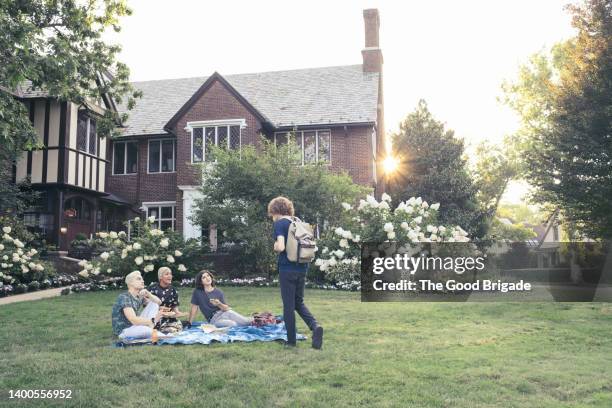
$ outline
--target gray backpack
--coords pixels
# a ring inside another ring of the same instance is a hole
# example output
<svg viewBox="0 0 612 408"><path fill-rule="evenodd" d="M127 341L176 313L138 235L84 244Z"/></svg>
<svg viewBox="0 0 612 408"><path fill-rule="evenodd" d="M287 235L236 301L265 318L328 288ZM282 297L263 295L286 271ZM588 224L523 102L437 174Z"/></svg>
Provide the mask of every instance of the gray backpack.
<svg viewBox="0 0 612 408"><path fill-rule="evenodd" d="M296 217L292 217L292 222L289 227L288 233L288 237L286 245L286 251L288 260L292 262L303 263L308 263L313 261L315 257L316 247L316 243L313 231L312 226Z"/></svg>

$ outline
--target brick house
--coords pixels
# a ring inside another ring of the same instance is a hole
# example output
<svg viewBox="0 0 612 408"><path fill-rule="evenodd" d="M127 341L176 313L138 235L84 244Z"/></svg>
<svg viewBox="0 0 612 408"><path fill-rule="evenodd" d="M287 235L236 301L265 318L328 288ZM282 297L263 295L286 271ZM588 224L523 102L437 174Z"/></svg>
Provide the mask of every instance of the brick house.
<svg viewBox="0 0 612 408"><path fill-rule="evenodd" d="M210 160L207 150L212 144L238 150L246 144L258 144L260 135L281 144L289 132L295 132L302 154L302 165L323 160L333 170L346 169L355 182L373 187L379 195L384 188L380 166L385 152L382 82L382 54L378 42L379 14L375 8L363 11L365 26L365 46L362 52L363 64L355 65L223 76L217 72L205 77L137 82L132 84L143 92L122 131L121 136L113 140L100 139L95 137L95 118L79 113L79 108L72 106L73 114L42 119L42 134L48 121L67 129L68 138L61 141L66 147L58 172L66 172L67 177L53 181L32 177L33 185L51 191L51 196L59 199L59 204L44 210L54 215L52 235L64 246L74 234L74 225L64 236L59 232L74 209L65 207L75 204L57 196L57 191L70 189L72 196L81 199L79 215L88 210L89 217L80 224L79 232L89 233L118 227L122 221L139 213L155 217L160 228L181 231L186 238L198 238L202 229L191 224L189 217L202 180L198 164ZM17 163L17 180L31 174L32 160L29 154ZM92 143L99 147L90 151L88 141L83 146L81 133L89 135L93 125Z"/></svg>

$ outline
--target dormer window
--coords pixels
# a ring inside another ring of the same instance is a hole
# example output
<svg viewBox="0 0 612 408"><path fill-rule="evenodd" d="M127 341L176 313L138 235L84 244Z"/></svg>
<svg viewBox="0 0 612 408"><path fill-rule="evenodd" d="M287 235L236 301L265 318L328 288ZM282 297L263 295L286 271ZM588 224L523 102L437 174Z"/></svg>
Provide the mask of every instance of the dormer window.
<svg viewBox="0 0 612 408"><path fill-rule="evenodd" d="M80 112L78 115L77 130L77 150L94 155L96 155L97 150L97 144L96 123L95 119L91 118L84 112Z"/></svg>
<svg viewBox="0 0 612 408"><path fill-rule="evenodd" d="M223 149L230 150L240 150L241 146L241 131L246 125L244 119L235 119L237 120L214 121L188 122L186 130L191 131L191 141L192 163L209 162L215 161L212 155L212 146L216 146Z"/></svg>

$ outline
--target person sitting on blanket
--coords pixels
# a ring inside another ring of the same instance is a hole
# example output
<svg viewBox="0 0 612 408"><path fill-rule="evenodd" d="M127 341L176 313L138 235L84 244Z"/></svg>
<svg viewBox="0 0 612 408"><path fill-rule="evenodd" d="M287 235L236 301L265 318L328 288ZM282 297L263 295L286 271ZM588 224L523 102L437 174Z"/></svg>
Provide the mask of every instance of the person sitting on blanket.
<svg viewBox="0 0 612 408"><path fill-rule="evenodd" d="M172 316L163 316L156 327L158 329L164 334L180 332L183 328L181 322L176 318L185 316L188 314L182 312L178 309L179 303L179 297L175 288L171 285L173 276L171 268L165 267L161 267L158 271L158 283L152 284L149 288L150 292L161 300L160 310L165 314L169 313L174 315Z"/></svg>
<svg viewBox="0 0 612 408"><path fill-rule="evenodd" d="M141 339L152 337L154 327L161 317L162 313L159 309L161 300L144 288L144 281L139 271L134 271L127 275L125 281L129 291L120 294L112 308L112 326L114 334L118 336L122 340L126 338ZM138 316L137 313L144 304L147 305Z"/></svg>
<svg viewBox="0 0 612 408"><path fill-rule="evenodd" d="M225 302L223 291L215 287L215 282L214 277L210 271L206 270L202 270L196 275L195 282L195 288L192 295L191 304L191 308L189 316L189 323L191 324L199 308L209 323L213 324L218 327L245 326L253 324L253 319L245 317L234 311Z"/></svg>

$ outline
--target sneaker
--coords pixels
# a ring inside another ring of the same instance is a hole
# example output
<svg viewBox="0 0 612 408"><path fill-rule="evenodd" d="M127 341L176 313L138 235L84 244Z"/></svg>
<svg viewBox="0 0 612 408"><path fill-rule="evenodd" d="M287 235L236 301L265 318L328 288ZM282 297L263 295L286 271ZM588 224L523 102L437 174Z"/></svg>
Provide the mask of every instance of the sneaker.
<svg viewBox="0 0 612 408"><path fill-rule="evenodd" d="M323 328L320 326L316 326L312 332L312 348L316 349L320 349L322 348L323 338Z"/></svg>

